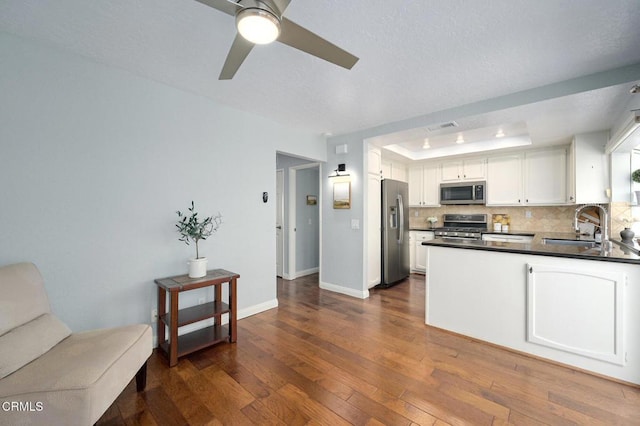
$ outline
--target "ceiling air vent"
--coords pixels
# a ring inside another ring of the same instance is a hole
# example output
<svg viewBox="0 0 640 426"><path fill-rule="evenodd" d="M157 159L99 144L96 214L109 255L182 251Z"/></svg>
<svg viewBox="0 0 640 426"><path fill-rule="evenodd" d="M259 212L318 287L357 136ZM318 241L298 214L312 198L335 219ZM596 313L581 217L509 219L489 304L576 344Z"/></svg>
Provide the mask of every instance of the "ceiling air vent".
<svg viewBox="0 0 640 426"><path fill-rule="evenodd" d="M427 127L427 129L431 132L435 131L440 130L458 127L459 126L457 122L453 121L449 121L449 122L440 123L432 126Z"/></svg>

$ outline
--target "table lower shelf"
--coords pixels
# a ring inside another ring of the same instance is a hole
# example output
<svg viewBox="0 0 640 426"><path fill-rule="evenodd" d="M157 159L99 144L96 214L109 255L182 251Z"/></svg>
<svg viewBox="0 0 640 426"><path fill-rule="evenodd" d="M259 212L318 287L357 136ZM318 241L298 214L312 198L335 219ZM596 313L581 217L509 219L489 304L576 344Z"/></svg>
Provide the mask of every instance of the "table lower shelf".
<svg viewBox="0 0 640 426"><path fill-rule="evenodd" d="M227 325L214 325L178 336L177 349L177 356L180 357L210 346L226 341L229 342L230 340L229 330ZM170 343L166 341L159 344L159 347L168 357L170 353Z"/></svg>

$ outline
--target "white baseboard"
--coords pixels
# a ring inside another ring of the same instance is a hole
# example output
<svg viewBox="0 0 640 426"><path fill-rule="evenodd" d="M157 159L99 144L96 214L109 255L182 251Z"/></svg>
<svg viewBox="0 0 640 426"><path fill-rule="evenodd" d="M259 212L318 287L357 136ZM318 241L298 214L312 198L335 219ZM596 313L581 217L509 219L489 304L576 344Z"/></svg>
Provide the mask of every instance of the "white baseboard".
<svg viewBox="0 0 640 426"><path fill-rule="evenodd" d="M244 309L238 310L237 319L241 319L278 307L278 302L277 297L276 299L255 305Z"/></svg>
<svg viewBox="0 0 640 426"><path fill-rule="evenodd" d="M314 274L319 272L319 267L314 267L316 268L311 268L306 270L298 271L295 272L292 277L288 278L290 279L294 279L309 275Z"/></svg>
<svg viewBox="0 0 640 426"><path fill-rule="evenodd" d="M369 297L369 290L364 291L360 291L353 289L334 284L324 282L320 282L319 287L323 289L347 295L353 297L361 299L365 299Z"/></svg>
<svg viewBox="0 0 640 426"><path fill-rule="evenodd" d="M278 307L278 299L273 299L273 300L262 303L238 310L237 317L238 320ZM201 329L213 325L213 319L208 319L196 323L187 325L179 328L179 335L181 335ZM158 346L156 330L153 328L153 346L154 348ZM221 319L222 324L228 324L228 314L224 314ZM155 323L156 328L160 322Z"/></svg>

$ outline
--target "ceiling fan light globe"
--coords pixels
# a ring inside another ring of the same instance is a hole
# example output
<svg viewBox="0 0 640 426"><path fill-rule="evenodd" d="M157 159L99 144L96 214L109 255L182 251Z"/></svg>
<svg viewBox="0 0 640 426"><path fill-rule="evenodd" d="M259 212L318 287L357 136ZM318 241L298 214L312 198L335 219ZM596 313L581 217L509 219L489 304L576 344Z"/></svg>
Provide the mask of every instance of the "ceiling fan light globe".
<svg viewBox="0 0 640 426"><path fill-rule="evenodd" d="M280 22L278 18L270 12L256 8L244 8L236 16L236 24L238 31L243 38L255 44L267 44L276 40L280 34Z"/></svg>

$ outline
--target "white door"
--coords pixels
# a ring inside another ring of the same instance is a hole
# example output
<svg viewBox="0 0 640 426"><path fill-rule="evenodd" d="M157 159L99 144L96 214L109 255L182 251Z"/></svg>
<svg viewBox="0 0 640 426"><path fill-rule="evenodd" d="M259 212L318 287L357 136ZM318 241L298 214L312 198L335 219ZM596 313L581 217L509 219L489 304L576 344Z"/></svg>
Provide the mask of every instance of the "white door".
<svg viewBox="0 0 640 426"><path fill-rule="evenodd" d="M283 275L283 261L284 255L283 250L284 246L283 241L283 224L284 202L283 194L284 190L284 170L277 170L276 175L276 253L276 266L277 276L282 277Z"/></svg>

